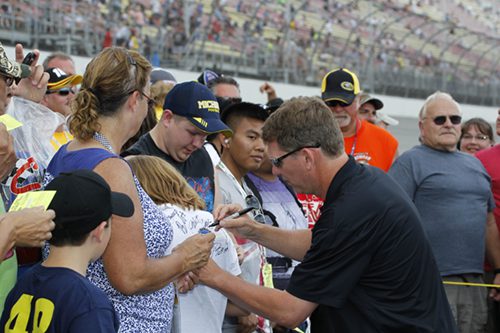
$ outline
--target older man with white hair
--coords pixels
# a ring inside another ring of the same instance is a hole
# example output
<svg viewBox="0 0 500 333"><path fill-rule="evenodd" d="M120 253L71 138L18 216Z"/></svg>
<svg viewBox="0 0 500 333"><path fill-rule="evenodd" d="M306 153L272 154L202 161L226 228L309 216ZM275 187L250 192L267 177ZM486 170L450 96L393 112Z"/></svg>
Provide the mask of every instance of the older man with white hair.
<svg viewBox="0 0 500 333"><path fill-rule="evenodd" d="M457 145L461 132L462 113L459 105L448 93L436 92L427 98L419 114L419 124L421 144L404 153L394 162L389 173L402 187L413 201L420 214L423 226L429 240L443 280L458 284L483 283L483 265L485 252L496 270L500 267L500 242L498 232L492 212L495 207L490 187L490 177L478 159L457 150ZM486 288L471 285L467 286L447 284L445 290L460 332L484 332L487 316L486 303ZM500 301L500 294L495 290L491 290L491 296ZM500 275L496 274L493 282L500 285Z"/></svg>

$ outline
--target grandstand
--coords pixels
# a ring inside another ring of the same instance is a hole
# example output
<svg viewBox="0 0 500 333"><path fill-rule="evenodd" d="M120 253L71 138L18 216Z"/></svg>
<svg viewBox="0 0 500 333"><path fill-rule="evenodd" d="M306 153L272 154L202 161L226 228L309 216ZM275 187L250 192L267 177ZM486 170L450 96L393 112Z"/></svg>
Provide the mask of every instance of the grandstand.
<svg viewBox="0 0 500 333"><path fill-rule="evenodd" d="M232 75L305 85L318 86L321 78L328 70L340 66L352 68L358 73L366 90L379 94L421 98L437 90L451 92L459 102L482 105L500 105L500 7L492 0L377 0L373 1L321 0L168 0L10 0L2 2L0 17L0 39L5 45L20 42L28 46L49 50L60 50L73 54L92 56L101 50L107 33L114 44L136 48L150 58L155 65L194 71L213 68ZM128 41L133 33L138 39L138 43L129 45Z"/></svg>

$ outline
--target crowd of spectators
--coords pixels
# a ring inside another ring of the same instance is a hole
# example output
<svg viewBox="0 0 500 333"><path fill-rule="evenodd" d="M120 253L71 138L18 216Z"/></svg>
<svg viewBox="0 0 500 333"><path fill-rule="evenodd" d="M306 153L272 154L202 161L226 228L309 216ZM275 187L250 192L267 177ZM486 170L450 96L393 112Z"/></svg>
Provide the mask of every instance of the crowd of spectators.
<svg viewBox="0 0 500 333"><path fill-rule="evenodd" d="M317 82L331 66L340 65L365 71L368 66L384 72L414 71L427 74L440 73L445 76L467 80L474 76L476 82L487 84L498 71L493 67L498 66L492 51L487 53L488 38L496 38L500 24L500 10L491 1L463 0L438 1L427 0L356 1L352 2L327 0L304 1L296 0L269 1L227 0L208 1L196 0L93 0L79 1L59 0L55 1L39 0L36 6L29 0L20 1L8 0L1 6L0 29L20 28L34 25L33 19L45 22L41 33L72 33L95 37L87 40L93 47L94 54L104 47L117 45L140 51L156 66L161 64L181 68L189 65L184 60L212 53L254 60L253 65L272 72L271 77L278 80L284 77L272 73L287 70L292 76L287 80L293 82ZM479 37L485 43L475 44Z"/></svg>

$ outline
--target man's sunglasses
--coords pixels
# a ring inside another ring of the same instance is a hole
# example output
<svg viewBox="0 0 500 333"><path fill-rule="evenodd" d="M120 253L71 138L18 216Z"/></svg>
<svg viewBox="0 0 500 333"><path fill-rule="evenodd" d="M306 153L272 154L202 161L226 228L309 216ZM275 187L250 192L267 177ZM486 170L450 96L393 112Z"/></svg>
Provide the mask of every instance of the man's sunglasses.
<svg viewBox="0 0 500 333"><path fill-rule="evenodd" d="M284 159L293 154L303 149L308 148L319 148L320 146L320 144L315 144L317 145L302 146L295 149L277 158L276 158L271 159L271 161L272 165L278 168L279 168L282 166L283 162Z"/></svg>
<svg viewBox="0 0 500 333"><path fill-rule="evenodd" d="M329 107L336 107L338 105L342 107L347 107L351 105L353 103L346 103L341 101L335 100L331 100L324 103Z"/></svg>
<svg viewBox="0 0 500 333"><path fill-rule="evenodd" d="M55 90L47 90L46 94L52 94L56 93L60 95L61 96L66 96L70 94L75 94L75 91L71 88L61 88L63 89Z"/></svg>
<svg viewBox="0 0 500 333"><path fill-rule="evenodd" d="M433 119L434 124L438 125L439 126L444 125L446 121L448 117L453 125L457 125L461 123L462 117L458 115L452 115L450 116L438 116L434 118Z"/></svg>
<svg viewBox="0 0 500 333"><path fill-rule="evenodd" d="M15 79L14 78L9 76L3 75L0 74L0 75L4 80L7 87L13 86L12 85Z"/></svg>
<svg viewBox="0 0 500 333"><path fill-rule="evenodd" d="M240 103L242 102L242 98L236 97L219 97L222 101L227 102L231 104L235 104Z"/></svg>

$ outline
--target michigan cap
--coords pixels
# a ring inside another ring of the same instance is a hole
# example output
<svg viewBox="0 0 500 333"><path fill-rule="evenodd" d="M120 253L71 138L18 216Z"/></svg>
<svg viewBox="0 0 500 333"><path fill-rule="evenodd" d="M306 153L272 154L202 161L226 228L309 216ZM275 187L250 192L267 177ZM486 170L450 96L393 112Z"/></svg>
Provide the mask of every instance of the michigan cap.
<svg viewBox="0 0 500 333"><path fill-rule="evenodd" d="M324 76L321 87L322 99L326 102L336 100L347 104L351 104L356 96L360 93L360 87L358 78L354 73L344 68L338 68L331 71Z"/></svg>
<svg viewBox="0 0 500 333"><path fill-rule="evenodd" d="M70 86L70 87L81 83L83 78L82 76L77 74L69 75L65 73L62 69L58 68L49 68L45 71L49 74L49 79L47 87L47 90L51 91L54 90L58 90Z"/></svg>
<svg viewBox="0 0 500 333"><path fill-rule="evenodd" d="M70 172L62 173L51 181L45 188L47 190L55 190L56 193L48 208L54 210L56 214L54 221L56 225L54 230L52 231L53 235L59 237L84 235L88 233L98 226L101 222L106 221L110 218L112 214L124 217L129 217L133 215L134 211L134 206L130 198L125 194L112 191L106 181L98 174L89 170L81 169Z"/></svg>
<svg viewBox="0 0 500 333"><path fill-rule="evenodd" d="M24 64L19 64L14 61L9 60L4 49L2 44L0 42L0 73L7 76L19 79L29 77L31 73L30 67Z"/></svg>
<svg viewBox="0 0 500 333"><path fill-rule="evenodd" d="M223 133L227 136L233 135L231 129L221 121L220 114L219 103L211 91L205 86L197 82L191 81L175 85L170 92L166 95L163 107L164 110L168 109L177 115L185 117L200 130L208 134L217 133Z"/></svg>

